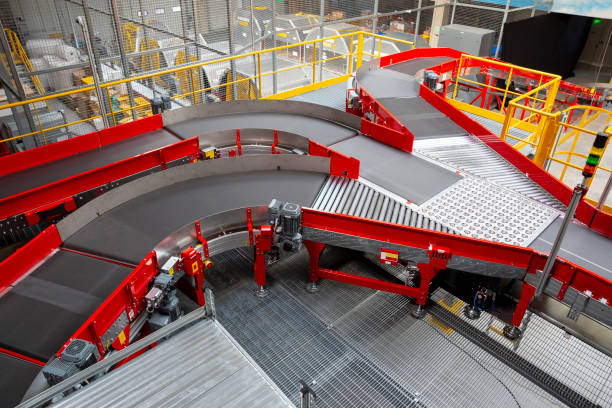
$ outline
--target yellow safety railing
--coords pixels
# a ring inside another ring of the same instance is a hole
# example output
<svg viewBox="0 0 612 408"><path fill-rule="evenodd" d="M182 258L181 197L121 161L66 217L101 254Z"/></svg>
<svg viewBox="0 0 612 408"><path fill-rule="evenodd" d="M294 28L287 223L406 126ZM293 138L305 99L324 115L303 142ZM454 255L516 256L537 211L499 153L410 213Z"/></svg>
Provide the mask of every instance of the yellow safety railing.
<svg viewBox="0 0 612 408"><path fill-rule="evenodd" d="M5 28L4 30L7 36L7 37L15 63L22 63L28 72L34 72L34 69L16 33L12 29ZM40 95L44 95L46 93L44 88L37 75L32 75L31 79L37 91Z"/></svg>
<svg viewBox="0 0 612 408"><path fill-rule="evenodd" d="M270 82L272 78L288 71L297 70L308 79L309 83L301 83L292 87L300 90L329 85L331 81L340 81L359 68L363 61L363 49L364 37L372 37L390 41L413 45L410 42L361 31L357 31L334 36L261 50L233 56L175 66L169 69L158 70L124 79L102 83L100 87L102 95L95 95L96 89L93 85L12 103L0 105L0 110L56 99L62 100L80 95L86 96L88 101L103 98L107 109L106 115L113 125L131 120L131 111L139 112L139 117L151 114L149 98L137 97L132 105L124 96L118 110L113 105L113 98L125 84L130 83L135 93L139 93L136 86L172 77L182 80L189 77L190 83L189 91L171 96L171 100L180 105L187 105L199 101L207 92L216 92L220 95L231 95L236 99L272 97L264 95L263 88L270 89L272 86L264 86L264 81ZM279 69L262 72L263 61L274 52L300 50L301 60ZM0 142L7 142L39 134L44 138L46 132L102 118L99 108L90 116L61 125L44 128L36 114L39 130L5 139ZM232 65L236 66L237 76L228 75L228 81L204 87L204 81L199 81L199 69L206 68L209 80L212 73L230 70ZM349 45L347 53L337 54L323 48L324 43L335 40L346 38ZM255 67L253 74L240 72L243 66ZM294 90L289 89L279 92L288 98ZM236 94L232 91L236 86ZM240 85L251 84L246 87ZM254 88L256 93L250 92Z"/></svg>

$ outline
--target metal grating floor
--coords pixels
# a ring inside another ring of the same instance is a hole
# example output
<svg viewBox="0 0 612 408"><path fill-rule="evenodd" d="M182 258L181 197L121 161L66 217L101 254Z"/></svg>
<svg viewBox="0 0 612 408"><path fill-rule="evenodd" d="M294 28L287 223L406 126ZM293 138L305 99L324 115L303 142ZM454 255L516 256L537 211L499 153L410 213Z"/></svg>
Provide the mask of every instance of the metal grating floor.
<svg viewBox="0 0 612 408"><path fill-rule="evenodd" d="M288 397L298 404L298 380L310 382L318 397L316 407L379 407L398 406L457 407L561 407L565 405L512 369L431 315L416 321L409 313L413 306L403 297L331 281L322 281L319 294L308 294L304 289L308 266L308 254L303 251L270 267L268 275L269 297L260 300L253 295L252 266L248 250L238 250L217 256L214 270L206 276L216 293L218 319ZM504 339L492 327L501 325L485 313L478 321L467 321L461 314L463 303L439 289L432 297L480 332L485 333L510 352L526 359L568 387L601 406L612 406L612 360L534 315L521 342L516 345ZM322 256L321 265L368 276L379 270L353 252L327 251Z"/></svg>

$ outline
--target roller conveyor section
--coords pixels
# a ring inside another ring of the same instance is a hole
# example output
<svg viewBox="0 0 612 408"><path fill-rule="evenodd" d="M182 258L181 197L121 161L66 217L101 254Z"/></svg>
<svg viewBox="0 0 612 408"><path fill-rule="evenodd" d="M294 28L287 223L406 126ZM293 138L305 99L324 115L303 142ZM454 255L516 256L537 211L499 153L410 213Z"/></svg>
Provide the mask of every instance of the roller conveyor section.
<svg viewBox="0 0 612 408"><path fill-rule="evenodd" d="M39 166L8 175L0 177L0 198L6 197L41 186L121 160L175 143L180 140L165 129L159 129L150 132L71 156Z"/></svg>
<svg viewBox="0 0 612 408"><path fill-rule="evenodd" d="M195 220L233 208L241 208L260 205L267 205L273 197L306 206L312 203L324 180L324 175L318 173L282 171L254 171L245 173L237 173L212 177L203 177L170 185L156 190L127 202L96 218L65 241L66 247L82 250L133 263L138 263L162 240L178 228Z"/></svg>
<svg viewBox="0 0 612 408"><path fill-rule="evenodd" d="M450 233L456 233L451 229L433 220L404 202L398 200L359 181L330 175L311 208L323 211L344 214L398 224Z"/></svg>
<svg viewBox="0 0 612 408"><path fill-rule="evenodd" d="M565 206L551 194L542 188L533 181L525 176L515 167L476 138L470 135L451 138L420 140L415 141L414 148L416 152L476 176L489 180L561 211L565 211Z"/></svg>
<svg viewBox="0 0 612 408"><path fill-rule="evenodd" d="M358 136L330 146L335 150L346 155L357 158L360 162L360 173L366 179L404 198L417 204L421 204L458 181L462 177L455 173L412 154L408 154L370 138Z"/></svg>

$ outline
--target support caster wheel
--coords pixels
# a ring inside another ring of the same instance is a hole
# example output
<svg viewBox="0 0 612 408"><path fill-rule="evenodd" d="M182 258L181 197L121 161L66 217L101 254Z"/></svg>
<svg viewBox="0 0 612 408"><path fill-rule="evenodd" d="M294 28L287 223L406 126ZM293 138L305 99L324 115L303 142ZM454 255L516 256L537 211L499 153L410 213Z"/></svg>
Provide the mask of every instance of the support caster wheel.
<svg viewBox="0 0 612 408"><path fill-rule="evenodd" d="M481 311L478 309L470 305L466 305L463 310L463 312L464 316L471 320L474 320L478 319L481 315Z"/></svg>
<svg viewBox="0 0 612 408"><path fill-rule="evenodd" d="M411 312L411 314L414 318L418 319L422 319L426 314L424 307L422 305L418 305L416 309Z"/></svg>
<svg viewBox="0 0 612 408"><path fill-rule="evenodd" d="M269 295L270 290L264 286L258 286L254 291L255 296L256 296L259 298L263 298Z"/></svg>
<svg viewBox="0 0 612 408"><path fill-rule="evenodd" d="M316 293L320 291L320 289L317 283L315 282L309 282L306 286L306 291L310 293Z"/></svg>
<svg viewBox="0 0 612 408"><path fill-rule="evenodd" d="M506 325L503 330L504 338L505 336L508 340L515 341L519 338L521 334L521 330L517 327L513 325Z"/></svg>

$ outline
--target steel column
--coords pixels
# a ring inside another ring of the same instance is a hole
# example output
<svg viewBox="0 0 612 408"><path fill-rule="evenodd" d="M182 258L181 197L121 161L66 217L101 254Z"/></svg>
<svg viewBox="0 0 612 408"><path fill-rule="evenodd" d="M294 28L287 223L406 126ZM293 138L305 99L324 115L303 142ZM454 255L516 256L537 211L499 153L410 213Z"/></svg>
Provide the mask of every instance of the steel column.
<svg viewBox="0 0 612 408"><path fill-rule="evenodd" d="M123 71L126 78L130 77L129 63L126 56L125 52L125 48L123 38L120 27L120 18L117 6L116 0L110 0L111 7L112 11L116 37L117 38ZM126 84L130 106L133 107L135 106L134 96L131 84L132 83L128 82ZM132 119L134 120L138 119L134 108L131 111Z"/></svg>
<svg viewBox="0 0 612 408"><path fill-rule="evenodd" d="M501 44L504 30L504 26L507 20L509 10L511 2L511 0L507 0L503 18L500 29L500 32L498 40L497 47L495 54L495 58L499 58Z"/></svg>
<svg viewBox="0 0 612 408"><path fill-rule="evenodd" d="M226 6L227 18L229 34L229 55L234 55L234 39L233 18L232 20L233 13L232 0L226 0ZM230 62L231 78L233 82L236 80L236 68L235 59L231 59ZM232 100L236 100L238 99L236 82L232 84Z"/></svg>
<svg viewBox="0 0 612 408"><path fill-rule="evenodd" d="M105 101L100 86L99 72L96 66L94 53L91 41L93 37L93 30L90 26L88 17L89 13L88 10L85 17L77 16L77 21L81 26L83 30L85 43L88 53L90 65L92 71L93 81L95 86L98 103L104 126L107 129L110 125L107 115ZM87 0L83 0L83 9L87 11Z"/></svg>
<svg viewBox="0 0 612 408"><path fill-rule="evenodd" d="M276 32L276 27L275 23L276 15L276 0L271 1L272 6L271 9L272 13L271 22L272 40L272 44L274 49L277 47L276 38L277 37ZM274 73L272 74L273 80L273 94L276 94L278 92L277 75L276 73L277 69L277 62L276 60L277 56L276 51L272 51L272 68Z"/></svg>

